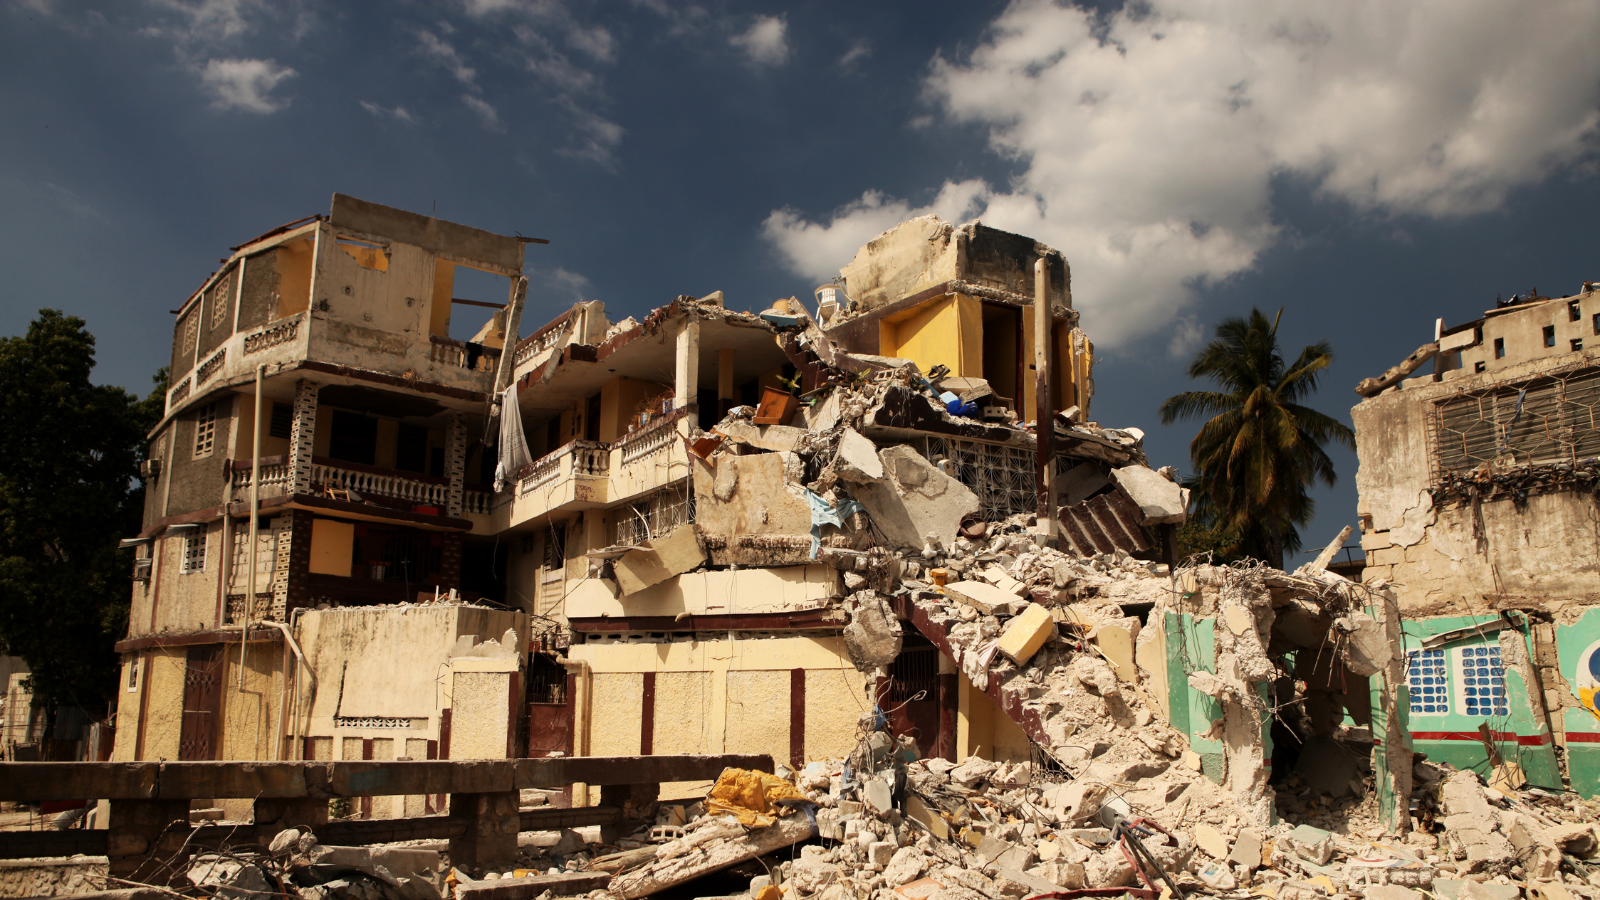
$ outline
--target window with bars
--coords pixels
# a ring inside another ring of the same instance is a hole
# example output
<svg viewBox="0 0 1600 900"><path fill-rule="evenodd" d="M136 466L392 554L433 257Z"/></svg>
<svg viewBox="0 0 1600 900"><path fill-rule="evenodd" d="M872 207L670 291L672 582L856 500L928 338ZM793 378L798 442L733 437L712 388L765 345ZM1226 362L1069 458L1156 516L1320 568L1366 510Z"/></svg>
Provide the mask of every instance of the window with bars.
<svg viewBox="0 0 1600 900"><path fill-rule="evenodd" d="M198 336L199 314L198 309L193 309L184 317L180 354L185 356L192 355L195 350Z"/></svg>
<svg viewBox="0 0 1600 900"><path fill-rule="evenodd" d="M619 508L613 513L616 517L616 542L622 544L641 544L652 537L665 535L680 525L693 523L694 515L691 486L687 480L678 485L663 489L639 501Z"/></svg>
<svg viewBox="0 0 1600 900"><path fill-rule="evenodd" d="M291 439L293 415L293 409L290 404L274 402L271 405L271 413L268 433L271 438Z"/></svg>
<svg viewBox="0 0 1600 900"><path fill-rule="evenodd" d="M1443 649L1418 650L1408 655L1407 682L1411 715L1447 715L1450 711L1450 698L1449 683L1445 667L1445 653Z"/></svg>
<svg viewBox="0 0 1600 900"><path fill-rule="evenodd" d="M1474 717L1504 717L1509 715L1505 681L1505 672L1498 645L1459 647L1454 652L1456 668L1459 674L1457 686L1459 693L1458 711Z"/></svg>
<svg viewBox="0 0 1600 900"><path fill-rule="evenodd" d="M185 534L181 573L187 574L204 572L209 533L202 528Z"/></svg>
<svg viewBox="0 0 1600 900"><path fill-rule="evenodd" d="M920 449L925 457L932 461L945 460L950 462L950 474L976 494L983 512L989 521L996 521L1018 513L1036 512L1036 452L1028 448L953 439L930 437Z"/></svg>
<svg viewBox="0 0 1600 900"><path fill-rule="evenodd" d="M1511 456L1521 466L1575 461L1600 455L1600 370L1590 369L1522 384L1459 395L1439 402L1434 409L1437 436L1436 459L1439 475L1467 472L1492 459Z"/></svg>
<svg viewBox="0 0 1600 900"><path fill-rule="evenodd" d="M195 436L194 458L210 457L214 448L216 435L216 425L217 405L214 403L201 406L197 412Z"/></svg>

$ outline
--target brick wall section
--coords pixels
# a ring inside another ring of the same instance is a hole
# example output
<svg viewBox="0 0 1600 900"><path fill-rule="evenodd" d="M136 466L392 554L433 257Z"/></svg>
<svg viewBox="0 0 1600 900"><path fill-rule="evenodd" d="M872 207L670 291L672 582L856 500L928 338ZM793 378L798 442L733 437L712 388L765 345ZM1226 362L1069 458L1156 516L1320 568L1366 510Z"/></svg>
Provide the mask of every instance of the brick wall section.
<svg viewBox="0 0 1600 900"><path fill-rule="evenodd" d="M291 426L289 457L292 468L292 493L309 493L311 489L311 473L317 400L319 386L313 382L299 379L296 383Z"/></svg>
<svg viewBox="0 0 1600 900"><path fill-rule="evenodd" d="M285 599L283 615L287 618L293 610L311 605L309 586L309 563L311 552L311 536L313 517L308 510L291 510L286 515L292 519L288 530L289 542L287 581L284 589Z"/></svg>
<svg viewBox="0 0 1600 900"><path fill-rule="evenodd" d="M460 588L461 579L462 553L462 536L458 533L450 533L443 536L438 588L443 591Z"/></svg>
<svg viewBox="0 0 1600 900"><path fill-rule="evenodd" d="M451 414L446 431L445 466L445 475L449 480L447 500L447 515L458 519L462 514L467 434L464 416L459 413Z"/></svg>

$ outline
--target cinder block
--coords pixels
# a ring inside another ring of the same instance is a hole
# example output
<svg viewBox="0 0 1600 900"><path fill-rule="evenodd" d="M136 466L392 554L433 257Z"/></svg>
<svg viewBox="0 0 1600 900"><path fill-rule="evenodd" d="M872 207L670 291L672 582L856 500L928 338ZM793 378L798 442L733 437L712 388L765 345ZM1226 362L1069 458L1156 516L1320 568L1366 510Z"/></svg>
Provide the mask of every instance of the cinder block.
<svg viewBox="0 0 1600 900"><path fill-rule="evenodd" d="M1025 665L1031 658L1055 632L1055 625L1048 609L1037 604L1030 604L1024 611L1013 619L999 641L997 650L1020 665Z"/></svg>

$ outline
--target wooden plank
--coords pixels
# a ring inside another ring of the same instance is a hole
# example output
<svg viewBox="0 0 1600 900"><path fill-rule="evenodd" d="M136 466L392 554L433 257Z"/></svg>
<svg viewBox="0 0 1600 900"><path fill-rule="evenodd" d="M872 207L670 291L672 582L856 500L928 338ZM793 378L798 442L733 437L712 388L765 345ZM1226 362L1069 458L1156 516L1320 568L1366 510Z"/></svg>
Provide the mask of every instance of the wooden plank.
<svg viewBox="0 0 1600 900"><path fill-rule="evenodd" d="M580 782L593 786L646 784L682 781L703 781L716 779L723 770L730 767L772 772L774 763L769 754L723 754L717 755L645 756L629 757L576 757L518 760L516 788L557 788Z"/></svg>
<svg viewBox="0 0 1600 900"><path fill-rule="evenodd" d="M0 859L16 859L66 857L77 855L106 856L108 845L108 832L103 829L58 831L0 831Z"/></svg>

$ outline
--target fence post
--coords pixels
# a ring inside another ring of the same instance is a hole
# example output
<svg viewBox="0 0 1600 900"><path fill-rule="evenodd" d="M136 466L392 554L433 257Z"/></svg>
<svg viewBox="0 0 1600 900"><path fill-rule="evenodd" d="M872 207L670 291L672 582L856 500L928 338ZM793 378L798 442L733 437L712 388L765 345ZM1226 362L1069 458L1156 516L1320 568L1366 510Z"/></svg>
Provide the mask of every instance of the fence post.
<svg viewBox="0 0 1600 900"><path fill-rule="evenodd" d="M189 800L145 800L111 799L109 805L107 845L108 874L116 878L154 884L165 884L177 879L185 866L173 859L182 849L189 835Z"/></svg>
<svg viewBox="0 0 1600 900"><path fill-rule="evenodd" d="M479 867L511 866L517 859L517 836L520 829L519 792L514 790L505 792L451 794L449 802L449 818L466 821L465 834L450 839L449 853L452 864Z"/></svg>

